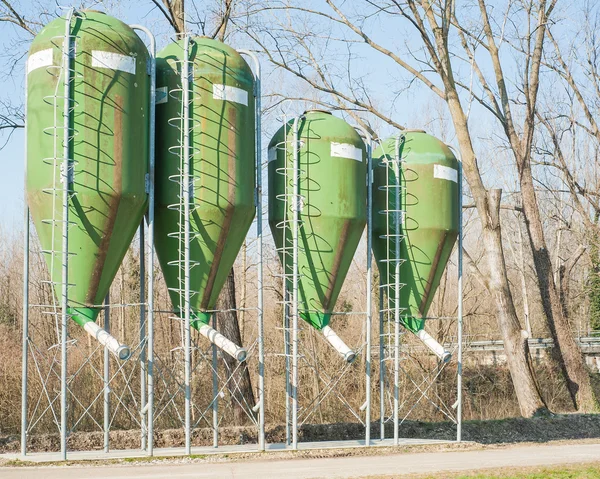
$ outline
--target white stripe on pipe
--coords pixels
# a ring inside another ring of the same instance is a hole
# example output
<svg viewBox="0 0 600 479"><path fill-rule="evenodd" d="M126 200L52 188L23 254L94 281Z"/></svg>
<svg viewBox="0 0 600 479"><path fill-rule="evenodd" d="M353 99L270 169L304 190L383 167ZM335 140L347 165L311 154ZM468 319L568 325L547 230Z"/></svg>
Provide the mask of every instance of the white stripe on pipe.
<svg viewBox="0 0 600 479"><path fill-rule="evenodd" d="M423 343L426 346L439 358L445 363L449 362L452 356L450 352L444 349L444 347L440 344L428 333L423 329L416 333L416 335Z"/></svg>
<svg viewBox="0 0 600 479"><path fill-rule="evenodd" d="M198 329L199 332L215 345L240 362L245 360L247 355L246 349L237 345L227 338L210 326L203 323Z"/></svg>
<svg viewBox="0 0 600 479"><path fill-rule="evenodd" d="M329 326L325 326L322 330L323 335L327 340L344 358L349 363L353 361L356 357L356 353L349 348L343 341Z"/></svg>
<svg viewBox="0 0 600 479"><path fill-rule="evenodd" d="M100 343L106 347L120 359L125 360L129 358L131 354L129 347L121 343L115 338L94 322L90 321L84 324L84 328L86 332Z"/></svg>

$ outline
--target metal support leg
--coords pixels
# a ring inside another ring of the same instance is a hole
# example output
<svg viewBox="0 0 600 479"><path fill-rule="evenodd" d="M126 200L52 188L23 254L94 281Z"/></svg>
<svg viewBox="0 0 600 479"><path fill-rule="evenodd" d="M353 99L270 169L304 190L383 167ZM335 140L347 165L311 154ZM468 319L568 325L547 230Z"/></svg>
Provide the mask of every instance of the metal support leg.
<svg viewBox="0 0 600 479"><path fill-rule="evenodd" d="M380 287L379 294L379 375L380 383L379 387L380 397L380 438L382 441L385 437L385 369L384 326L384 314L383 310L384 298L382 290Z"/></svg>
<svg viewBox="0 0 600 479"><path fill-rule="evenodd" d="M140 25L130 25L131 29L143 31L148 36L150 44L150 94L149 103L150 107L149 122L149 158L148 191L149 208L147 216L148 228L148 251L148 296L147 329L148 333L147 342L147 399L142 389L141 393L142 397L141 403L142 411L141 415L142 427L142 449L144 449L144 441L147 436L147 449L148 455L153 456L154 384L153 370L154 352L154 297L153 293L154 285L154 206L155 164L155 107L156 85L156 48L154 35L145 27ZM143 234L140 238L141 258L146 254L143 248L144 241ZM145 335L140 331L140 338L145 341ZM141 375L145 376L142 365ZM144 424L146 424L146 436L144 432ZM145 303L145 298L142 298L141 303ZM145 349L143 345L142 352L144 354ZM145 364L145 358L140 361Z"/></svg>
<svg viewBox="0 0 600 479"><path fill-rule="evenodd" d="M182 71L183 105L183 173L182 178L183 182L184 228L184 320L184 376L185 398L185 448L187 456L191 454L191 346L190 323L190 192L190 136L189 91L190 87L189 82L190 75L189 66L189 44L190 38L187 34L184 39L184 59Z"/></svg>
<svg viewBox="0 0 600 479"><path fill-rule="evenodd" d="M213 437L213 447L217 448L219 443L218 420L219 396L218 367L218 348L214 343L212 346L212 382L213 396L212 415ZM213 314L213 328L217 331L217 319L216 314Z"/></svg>
<svg viewBox="0 0 600 479"><path fill-rule="evenodd" d="M365 432L365 445L370 447L371 435L370 427L371 417L371 338L372 314L372 229L372 188L373 184L372 177L372 137L366 130L361 127L357 127L364 137L366 145L367 173L366 177L367 187L367 243L366 266L367 273L366 286L366 316L365 320L366 334L366 355L365 386L366 392L365 423L366 427Z"/></svg>
<svg viewBox="0 0 600 479"><path fill-rule="evenodd" d="M394 190L395 194L394 233L395 246L394 259L394 364L394 445L399 445L399 364L400 344L399 340L400 330L400 254L401 230L400 199L400 188L402 183L400 157L399 138L396 139L396 153L394 162L396 183Z"/></svg>
<svg viewBox="0 0 600 479"><path fill-rule="evenodd" d="M459 206L459 223L458 246L458 299L458 317L457 321L458 333L458 339L457 390L457 409L456 413L457 423L457 440L459 443L462 439L462 380L463 358L463 265L463 232L462 197L463 193L462 188L462 181L463 177L462 168L462 163L460 160L458 164Z"/></svg>
<svg viewBox="0 0 600 479"><path fill-rule="evenodd" d="M298 443L298 381L299 377L298 372L298 314L299 316L298 291L299 278L298 271L299 234L300 174L299 131L299 118L295 118L293 130L293 159L294 163L293 174L293 204L292 249L293 253L292 268L292 380L292 449L297 451Z"/></svg>
<svg viewBox="0 0 600 479"><path fill-rule="evenodd" d="M103 380L104 384L103 397L103 412L104 452L109 453L110 412L110 386L109 388L110 380L110 350L105 345L104 350L104 357ZM104 317L104 328L106 332L110 334L110 293L108 293L105 298Z"/></svg>
<svg viewBox="0 0 600 479"><path fill-rule="evenodd" d="M22 390L21 413L21 455L25 456L27 452L28 407L28 356L29 334L29 241L30 225L29 208L25 206L24 243L23 272L23 313L22 336Z"/></svg>
<svg viewBox="0 0 600 479"><path fill-rule="evenodd" d="M60 402L61 412L60 416L61 424L60 430L61 440L61 460L67 460L67 408L68 404L67 397L68 392L67 387L67 351L68 329L68 238L70 170L71 166L70 159L70 148L71 72L71 53L72 49L71 26L71 19L75 10L71 8L66 15L62 54L62 60L64 79L63 134L63 158L61 172L61 181L63 185L62 209L62 278L61 305L62 309L61 320L61 397Z"/></svg>
<svg viewBox="0 0 600 479"><path fill-rule="evenodd" d="M140 365L140 402L141 412L140 417L141 431L140 444L141 450L146 450L147 444L147 430L144 410L147 396L147 375L146 352L147 345L146 340L146 299L145 282L146 278L145 263L145 229L144 220L142 220L139 229L140 261L140 314L139 337L141 347L139 363Z"/></svg>
<svg viewBox="0 0 600 479"><path fill-rule="evenodd" d="M394 318L394 389L393 393L394 395L393 412L394 434L394 445L399 445L399 348L400 324L398 318Z"/></svg>
<svg viewBox="0 0 600 479"><path fill-rule="evenodd" d="M255 140L256 150L255 154L256 184L255 197L257 224L257 254L258 258L257 273L257 287L258 295L257 299L258 329L258 390L259 412L259 420L258 443L260 452L265 450L265 422L264 399L264 327L263 304L263 236L262 213L262 149L261 145L262 135L261 119L262 115L261 96L261 66L257 56L252 52L240 49L239 53L248 55L253 59L254 65L255 89L254 87L255 107L255 126L256 130Z"/></svg>
<svg viewBox="0 0 600 479"><path fill-rule="evenodd" d="M283 319L284 327L284 344L285 366L286 396L286 444L291 446L291 399L292 399L290 374L291 368L290 333L290 318L289 293L284 286L284 315ZM284 278L284 285L286 282L286 278ZM284 263L284 271L285 269L285 261Z"/></svg>

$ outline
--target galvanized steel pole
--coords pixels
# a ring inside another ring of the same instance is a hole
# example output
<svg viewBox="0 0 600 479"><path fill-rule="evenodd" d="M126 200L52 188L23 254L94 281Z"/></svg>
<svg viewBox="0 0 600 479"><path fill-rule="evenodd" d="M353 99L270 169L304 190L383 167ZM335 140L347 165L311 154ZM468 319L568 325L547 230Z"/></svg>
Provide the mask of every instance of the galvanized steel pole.
<svg viewBox="0 0 600 479"><path fill-rule="evenodd" d="M239 50L239 54L246 54L253 60L255 81L254 91L255 103L255 124L256 132L255 145L256 151L255 155L256 167L256 186L255 197L257 224L257 255L258 259L257 272L257 282L258 346L258 360L259 376L258 380L259 420L258 442L260 451L265 451L265 422L264 399L264 339L263 286L263 233L262 210L262 131L261 120L262 116L261 93L261 66L257 56L252 52L245 50Z"/></svg>
<svg viewBox="0 0 600 479"><path fill-rule="evenodd" d="M380 395L380 438L382 441L385 437L385 360L384 337L384 328L383 324L384 320L383 304L384 302L382 289L380 286L379 291L379 369L380 367L379 373L380 385L379 389ZM381 284L381 277L380 282Z"/></svg>
<svg viewBox="0 0 600 479"><path fill-rule="evenodd" d="M29 334L29 253L30 227L30 218L28 206L26 204L24 218L24 239L23 243L24 247L23 260L23 292L22 315L22 387L21 410L21 453L24 457L27 452L28 405L28 356ZM24 149L25 189L26 191L27 163L27 117L25 117L25 142ZM25 111L27 111L27 71L25 74Z"/></svg>
<svg viewBox="0 0 600 479"><path fill-rule="evenodd" d="M143 409L146 401L147 393L147 374L146 351L147 344L146 341L146 320L145 316L146 300L145 281L146 277L145 266L145 227L143 218L139 228L140 262L140 325L139 329L140 351L140 357L139 361L140 367L140 413ZM144 414L140 414L141 435L140 440L140 444L141 450L146 450L147 438L147 431L144 418Z"/></svg>
<svg viewBox="0 0 600 479"><path fill-rule="evenodd" d="M458 279L457 292L458 296L457 300L458 304L458 348L457 371L457 410L456 414L457 422L457 440L459 443L462 439L462 379L463 357L463 214L462 210L463 192L463 179L462 162L459 158L458 165L458 188L459 199L458 203L459 211L458 259Z"/></svg>
<svg viewBox="0 0 600 479"><path fill-rule="evenodd" d="M372 138L368 131L361 127L356 127L364 136L366 143L367 175L366 174L367 188L367 246L366 263L367 267L366 292L366 316L365 320L366 336L365 381L366 396L365 421L365 446L370 446L371 398L371 336L372 314L372 232L373 228L372 221L372 189L373 185L372 176Z"/></svg>
<svg viewBox="0 0 600 479"><path fill-rule="evenodd" d="M189 47L190 37L186 34L184 40L184 59L182 71L182 103L183 113L182 118L183 140L183 165L181 190L183 197L184 215L183 219L184 225L184 284L184 377L185 399L185 446L186 454L191 454L191 349L190 322L190 196L191 192L190 171L190 153L189 100L190 77L189 64Z"/></svg>
<svg viewBox="0 0 600 479"><path fill-rule="evenodd" d="M61 173L61 180L63 184L62 207L63 212L62 225L62 279L61 304L62 308L61 317L61 396L60 400L61 412L60 416L61 456L62 460L67 460L67 373L67 369L68 303L68 237L69 203L70 192L69 187L71 166L70 161L71 151L70 147L71 73L71 67L70 63L72 47L71 26L71 20L75 10L71 7L66 16L62 52L62 61L64 77L63 102L63 155Z"/></svg>
<svg viewBox="0 0 600 479"><path fill-rule="evenodd" d="M110 367L109 360L110 362L109 348L105 346L104 350L103 386L104 384L103 393L103 414L104 450L105 454L109 452L110 412L110 390L109 386L110 380ZM110 293L107 293L104 302L105 305L104 310L104 330L110 334Z"/></svg>
<svg viewBox="0 0 600 479"><path fill-rule="evenodd" d="M297 451L298 443L298 316L299 312L298 297L298 254L299 246L298 242L299 230L299 211L301 202L300 191L300 183L299 179L300 171L299 132L299 125L300 116L294 120L293 129L293 203L292 252L293 256L292 261L292 387L292 449Z"/></svg>
<svg viewBox="0 0 600 479"><path fill-rule="evenodd" d="M400 140L400 136L397 136L395 144L395 155L393 164L395 180L395 192L394 237L395 241L394 262L394 445L399 445L399 346L400 324L400 247L401 236L400 191L402 183L401 177Z"/></svg>
<svg viewBox="0 0 600 479"><path fill-rule="evenodd" d="M23 313L22 336L22 390L21 413L21 453L24 457L27 452L28 405L28 354L29 332L29 236L29 228L30 224L29 213L29 209L26 205L25 210L24 239L23 279Z"/></svg>
<svg viewBox="0 0 600 479"><path fill-rule="evenodd" d="M147 239L148 243L148 286L147 291L148 297L147 328L148 336L143 335L140 329L140 339L147 341L147 399L142 389L141 411L142 433L142 449L146 448L143 443L146 442L148 455L153 455L154 385L153 369L154 355L154 302L153 298L154 280L154 211L155 159L155 112L156 80L156 44L154 35L146 27L139 25L130 25L131 29L143 31L148 37L150 44L150 60L149 144L148 148L149 154L148 193L149 206L147 215L148 229ZM143 248L144 238L140 236L141 253L142 259L146 252ZM142 366L141 375L146 376ZM143 364L145 360L139 359ZM143 430L146 423L146 431ZM140 302L144 304L144 299Z"/></svg>
<svg viewBox="0 0 600 479"><path fill-rule="evenodd" d="M213 447L217 449L219 440L218 433L218 409L219 405L218 402L219 398L218 373L217 375L218 367L218 347L213 342L212 347L212 377L213 399L212 415L213 437ZM213 328L217 331L217 318L216 314L213 314Z"/></svg>

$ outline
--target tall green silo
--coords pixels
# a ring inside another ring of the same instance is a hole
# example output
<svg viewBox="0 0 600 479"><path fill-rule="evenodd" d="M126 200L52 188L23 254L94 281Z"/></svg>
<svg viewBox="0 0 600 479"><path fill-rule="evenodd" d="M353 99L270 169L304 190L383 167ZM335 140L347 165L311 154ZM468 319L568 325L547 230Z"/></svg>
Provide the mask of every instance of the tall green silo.
<svg viewBox="0 0 600 479"><path fill-rule="evenodd" d="M373 152L373 250L379 269L382 284L392 284L388 300L391 309L396 307L395 283L400 284L399 297L400 320L406 329L414 333L444 361L448 361L451 355L424 330L426 316L451 253L459 231L459 207L458 162L448 146L436 138L420 130L406 130L398 136L386 140ZM395 270L396 260L401 260L398 279ZM396 238L401 238L396 250Z"/></svg>
<svg viewBox="0 0 600 479"><path fill-rule="evenodd" d="M228 353L242 361L246 355L245 350L232 344L226 346L225 339L208 326L219 295L252 223L255 213L255 132L254 77L250 67L238 52L221 42L203 37L189 38L188 66L191 72L189 93L190 107L188 130L190 134L190 180L189 189L182 185L183 123L182 71L184 56L184 39L170 44L157 55L157 90L159 94L156 110L157 141L156 156L156 223L155 243L157 253L175 311L183 315L182 273L183 217L180 213L182 197L180 191L188 190L190 205L190 255L191 325Z"/></svg>
<svg viewBox="0 0 600 479"><path fill-rule="evenodd" d="M269 145L268 181L269 189L269 223L287 280L287 290L292 289L293 259L291 251L293 208L298 207L299 235L298 261L299 287L299 316L321 332L347 360L351 361L356 355L335 334L329 326L330 318L366 223L366 149L363 141L355 129L343 120L324 111L310 110L300 117L287 123L274 136ZM298 127L299 169L299 199L294 200L293 180L294 160L294 123Z"/></svg>
<svg viewBox="0 0 600 479"><path fill-rule="evenodd" d="M73 320L124 359L129 356L129 348L120 344L95 324L98 312L147 207L145 184L148 165L149 87L148 63L149 57L145 45L132 29L121 21L100 12L81 11L72 18L70 30L74 52L69 63L71 74L71 101L69 115L70 156L72 173L69 177L68 280L68 312ZM58 18L45 26L32 42L27 63L28 86L27 99L27 169L26 178L27 200L50 272L56 297L62 296L62 227L63 223L61 169L63 162L63 128L65 71L62 65L63 40L65 33L65 18Z"/></svg>

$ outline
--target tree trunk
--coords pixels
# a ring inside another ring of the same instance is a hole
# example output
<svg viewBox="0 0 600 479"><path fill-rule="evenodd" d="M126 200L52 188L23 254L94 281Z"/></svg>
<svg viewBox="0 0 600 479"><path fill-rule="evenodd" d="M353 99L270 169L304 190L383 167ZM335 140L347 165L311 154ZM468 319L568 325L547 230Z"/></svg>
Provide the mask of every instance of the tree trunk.
<svg viewBox="0 0 600 479"><path fill-rule="evenodd" d="M574 404L578 411L585 412L595 411L597 407L596 399L592 388L589 374L586 368L582 354L572 332L568 319L564 313L559 292L555 284L553 270L549 252L546 244L529 162L521 161L519 170L524 214L535 266L543 308L545 313L550 331L556 346L560 352L559 362L567 383L568 389Z"/></svg>
<svg viewBox="0 0 600 479"><path fill-rule="evenodd" d="M462 108L452 77L451 68L445 82L446 98L450 111L460 147L464 174L469 184L482 226L482 234L490 276L486 285L496 305L498 325L503 338L505 351L513 385L522 415L528 417L549 413L541 394L535 376L527 339L523 333L516 311L508 280L501 233L500 214L500 202L503 190L495 189L487 191L483 184L470 136L467 119Z"/></svg>
<svg viewBox="0 0 600 479"><path fill-rule="evenodd" d="M489 290L496 302L498 313L498 324L503 338L505 354L522 415L526 417L549 413L547 407L543 400L535 377L527 340L528 336L527 332L522 330L516 311L508 282L501 235L500 214L501 189L491 189L487 196L489 208L488 224L483 228L482 234L487 253L488 263L490 273Z"/></svg>
<svg viewBox="0 0 600 479"><path fill-rule="evenodd" d="M255 400L248 368L246 362L240 363L235 359L224 352L221 356L225 367L226 375L228 379L227 388L230 394L231 406L234 412L234 420L237 425L243 425L255 404ZM222 311L215 313L218 331L236 344L242 346L237 314L235 310L236 306L234 271L232 267L217 303L217 310Z"/></svg>

